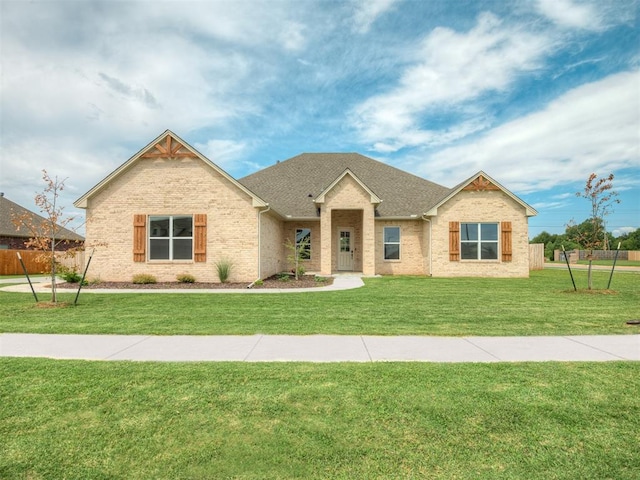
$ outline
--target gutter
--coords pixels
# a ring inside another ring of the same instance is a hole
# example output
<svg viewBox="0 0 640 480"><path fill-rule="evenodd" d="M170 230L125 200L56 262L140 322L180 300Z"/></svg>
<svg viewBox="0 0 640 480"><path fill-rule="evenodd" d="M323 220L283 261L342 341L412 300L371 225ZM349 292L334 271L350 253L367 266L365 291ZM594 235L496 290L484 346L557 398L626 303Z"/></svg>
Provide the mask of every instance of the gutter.
<svg viewBox="0 0 640 480"><path fill-rule="evenodd" d="M432 222L430 218L426 218L426 214L423 214L421 217L422 220L428 222L429 224L429 276L431 277L433 276L432 267L432 252L433 248L432 243Z"/></svg>
<svg viewBox="0 0 640 480"><path fill-rule="evenodd" d="M422 218L417 215L411 215L407 216L384 216L374 217L375 222L376 221L397 221L418 220Z"/></svg>
<svg viewBox="0 0 640 480"><path fill-rule="evenodd" d="M258 216L257 214L258 220L258 267L257 269L258 273L258 277L252 282L246 288L252 288L258 280L262 280L261 269L261 222L262 224L261 215L271 210L271 206L267 203L266 205L266 209L258 211Z"/></svg>

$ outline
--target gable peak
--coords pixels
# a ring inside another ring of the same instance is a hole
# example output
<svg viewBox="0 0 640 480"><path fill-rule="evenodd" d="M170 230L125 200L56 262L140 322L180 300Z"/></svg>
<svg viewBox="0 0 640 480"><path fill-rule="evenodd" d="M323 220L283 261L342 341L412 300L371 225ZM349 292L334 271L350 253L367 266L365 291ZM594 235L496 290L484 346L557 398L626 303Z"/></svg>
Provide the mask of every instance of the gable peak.
<svg viewBox="0 0 640 480"><path fill-rule="evenodd" d="M197 158L198 155L185 146L182 141L177 139L170 131L167 131L165 135L158 140L155 144L149 147L146 151L141 154L139 158Z"/></svg>
<svg viewBox="0 0 640 480"><path fill-rule="evenodd" d="M480 173L461 190L468 191L499 191L502 189L494 183L484 174Z"/></svg>

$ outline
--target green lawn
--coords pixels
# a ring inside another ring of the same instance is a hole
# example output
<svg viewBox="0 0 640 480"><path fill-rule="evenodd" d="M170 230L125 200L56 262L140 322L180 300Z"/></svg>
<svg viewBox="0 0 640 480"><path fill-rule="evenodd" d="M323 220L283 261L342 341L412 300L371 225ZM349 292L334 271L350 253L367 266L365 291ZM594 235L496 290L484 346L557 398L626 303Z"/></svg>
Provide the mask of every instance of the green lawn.
<svg viewBox="0 0 640 480"><path fill-rule="evenodd" d="M621 273L614 276L612 287L616 291L605 293L573 292L568 272L559 270L533 271L529 279L497 279L389 277L367 279L365 288L345 291L284 294L81 294L78 306L52 309L37 307L30 294L0 292L0 332L135 334L301 334L460 335L544 335L638 333L638 327L625 325L627 320L640 318L640 274ZM595 287L605 287L608 279L607 272L594 272ZM586 286L586 271L574 272L580 287ZM72 301L75 293L64 293L60 298Z"/></svg>
<svg viewBox="0 0 640 480"><path fill-rule="evenodd" d="M443 364L403 363L353 364L193 364L57 361L41 359L0 359L0 438L0 478L50 479L163 478L312 479L317 478L369 479L406 478L636 479L640 468L640 415L640 377L637 363Z"/></svg>

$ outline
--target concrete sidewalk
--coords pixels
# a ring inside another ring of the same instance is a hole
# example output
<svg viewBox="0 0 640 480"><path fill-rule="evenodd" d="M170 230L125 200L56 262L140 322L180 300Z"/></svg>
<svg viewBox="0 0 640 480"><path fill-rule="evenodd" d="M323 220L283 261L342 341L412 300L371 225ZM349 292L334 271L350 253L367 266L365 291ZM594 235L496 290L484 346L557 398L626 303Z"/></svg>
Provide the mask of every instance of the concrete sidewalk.
<svg viewBox="0 0 640 480"><path fill-rule="evenodd" d="M640 335L540 337L445 337L409 336L350 336L328 335L295 336L281 335L223 336L73 335L20 334L0 333L0 357L40 357L62 359L151 361L166 361L187 362L191 361L282 362L368 362L391 361L442 362L529 362L552 361L640 361Z"/></svg>
<svg viewBox="0 0 640 480"><path fill-rule="evenodd" d="M232 288L224 289L203 289L191 288L181 289L177 288L157 289L92 289L86 288L81 290L81 294L111 294L115 293L120 294L130 293L141 294L157 294L161 293L186 294L231 294L235 293L252 294L289 293L320 292L354 289L364 286L362 275L335 275L331 285L306 288L248 288L236 289ZM0 288L1 291L19 293L31 293L31 288L27 282ZM50 282L46 279L33 283L33 287L36 293L46 294L51 292ZM58 293L77 293L77 287L73 289L64 288L58 288ZM12 283L18 283L15 279ZM9 280L4 283L10 283Z"/></svg>

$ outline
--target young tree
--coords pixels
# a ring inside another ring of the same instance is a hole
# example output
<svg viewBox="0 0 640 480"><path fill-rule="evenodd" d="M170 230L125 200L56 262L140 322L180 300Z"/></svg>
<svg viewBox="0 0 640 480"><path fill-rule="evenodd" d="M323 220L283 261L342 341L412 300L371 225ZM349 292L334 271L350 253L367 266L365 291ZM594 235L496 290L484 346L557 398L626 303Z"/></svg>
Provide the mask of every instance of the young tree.
<svg viewBox="0 0 640 480"><path fill-rule="evenodd" d="M573 239L583 247L588 253L589 266L588 269L588 289L592 290L592 272L593 250L602 248L605 244L607 236L605 229L605 216L611 213L614 204L620 203L620 200L616 198L618 194L613 189L613 183L614 175L612 174L606 177L598 178L596 174L592 173L587 180L583 191L576 192L576 196L584 198L588 200L591 206L591 216L587 221L590 228L577 229L573 234ZM569 234L569 227L566 232Z"/></svg>
<svg viewBox="0 0 640 480"><path fill-rule="evenodd" d="M292 271L293 271L295 280L299 280L299 277L305 273L305 268L302 261L309 259L308 250L309 243L307 238L295 243L288 238L284 245L290 253L287 256L287 261L293 266Z"/></svg>
<svg viewBox="0 0 640 480"><path fill-rule="evenodd" d="M26 246L43 252L43 260L50 263L52 297L51 302L57 302L56 276L57 272L56 252L61 243L70 241L60 239L60 233L75 217L63 217L63 208L58 203L59 196L64 189L65 180L59 180L57 176L53 178L44 169L42 177L46 186L42 192L37 194L35 198L35 203L43 215L42 220L25 213L12 219L18 230L24 228L30 234L30 238ZM82 247L78 245L74 248L66 249L65 253L70 255Z"/></svg>

